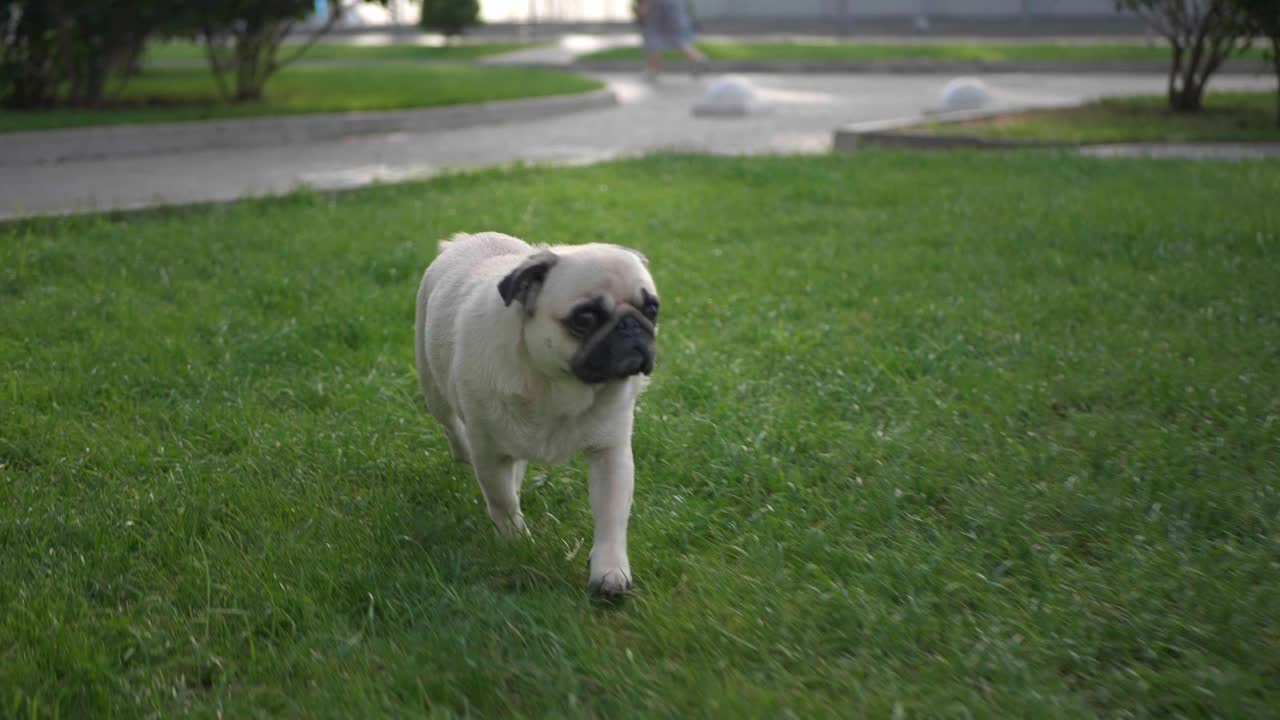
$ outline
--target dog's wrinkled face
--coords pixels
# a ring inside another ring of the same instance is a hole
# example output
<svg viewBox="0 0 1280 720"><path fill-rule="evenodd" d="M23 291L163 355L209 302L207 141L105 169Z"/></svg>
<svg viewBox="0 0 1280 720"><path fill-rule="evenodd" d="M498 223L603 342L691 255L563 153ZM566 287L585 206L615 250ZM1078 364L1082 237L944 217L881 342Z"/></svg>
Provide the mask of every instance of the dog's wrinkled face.
<svg viewBox="0 0 1280 720"><path fill-rule="evenodd" d="M519 301L525 313L524 338L532 363L541 372L552 377L570 375L585 383L597 384L653 372L659 303L656 289L641 254L618 246L597 244L565 247L535 254L504 278L498 288L506 305Z"/></svg>

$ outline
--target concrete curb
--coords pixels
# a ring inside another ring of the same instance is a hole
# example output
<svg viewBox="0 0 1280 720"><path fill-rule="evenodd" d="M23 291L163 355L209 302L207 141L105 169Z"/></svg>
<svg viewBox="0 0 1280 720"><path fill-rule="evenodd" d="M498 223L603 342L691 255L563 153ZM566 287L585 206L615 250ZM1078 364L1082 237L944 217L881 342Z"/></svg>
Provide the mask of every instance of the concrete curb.
<svg viewBox="0 0 1280 720"><path fill-rule="evenodd" d="M930 150L984 149L1058 149L1092 157L1107 158L1133 157L1204 160L1253 160L1280 157L1280 143L1196 143L1174 142L1084 143L1061 141L1037 141L991 138L974 135L941 135L912 131L916 127L931 122L954 123L1012 115L1046 109L1041 106L951 112L925 116L847 125L836 129L833 138L833 150L837 152L854 152L867 147Z"/></svg>
<svg viewBox="0 0 1280 720"><path fill-rule="evenodd" d="M1032 107L1005 108L937 113L925 116L847 125L836 129L833 136L833 150L851 152L867 147L883 147L943 150L952 149L990 149L1073 148L1078 146L1074 143L1051 141L1031 141L991 138L974 135L942 135L913 131L913 128L929 123L956 123L1012 115L1044 108Z"/></svg>
<svg viewBox="0 0 1280 720"><path fill-rule="evenodd" d="M919 59L843 61L780 60L758 61L712 61L708 71L714 73L812 73L945 74L1019 73L1104 74L1117 73L1130 74L1166 74L1170 68L1168 62L1118 61L1062 62L1056 61L989 62L983 61L943 61ZM642 60L577 60L568 67L584 72L638 72L642 65ZM1216 72L1227 74L1262 75L1271 73L1261 62L1234 60L1226 63ZM691 72L695 66L682 60L664 62L664 69L671 72ZM546 67L565 67L547 63Z"/></svg>
<svg viewBox="0 0 1280 720"><path fill-rule="evenodd" d="M441 107L388 111L295 115L194 122L112 126L6 133L0 133L0 166L28 166L104 158L232 148L274 146L334 139L348 136L417 131L454 129L462 127L525 121L617 105L618 99L612 90L605 88L585 93Z"/></svg>

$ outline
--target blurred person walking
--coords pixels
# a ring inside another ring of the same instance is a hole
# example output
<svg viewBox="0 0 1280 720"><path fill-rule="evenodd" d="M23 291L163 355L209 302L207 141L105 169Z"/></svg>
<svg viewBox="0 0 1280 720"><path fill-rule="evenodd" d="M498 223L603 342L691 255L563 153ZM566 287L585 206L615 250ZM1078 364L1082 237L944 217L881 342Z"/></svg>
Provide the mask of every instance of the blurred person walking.
<svg viewBox="0 0 1280 720"><path fill-rule="evenodd" d="M707 58L693 46L694 31L686 0L636 0L635 11L641 23L646 54L646 80L655 83L659 75L662 51L672 49L678 50L695 64L694 75L700 75L707 68Z"/></svg>

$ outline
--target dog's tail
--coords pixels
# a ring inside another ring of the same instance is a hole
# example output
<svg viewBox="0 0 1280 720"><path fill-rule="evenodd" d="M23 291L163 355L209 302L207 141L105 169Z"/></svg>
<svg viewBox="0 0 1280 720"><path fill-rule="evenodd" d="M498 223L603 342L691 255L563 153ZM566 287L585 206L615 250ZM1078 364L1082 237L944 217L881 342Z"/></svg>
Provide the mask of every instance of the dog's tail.
<svg viewBox="0 0 1280 720"><path fill-rule="evenodd" d="M464 246L469 246L482 255L521 254L526 254L533 250L530 245L519 239L506 234L492 231L486 231L475 233L458 232L446 240L440 241L438 245L438 255L444 255L447 251Z"/></svg>
<svg viewBox="0 0 1280 720"><path fill-rule="evenodd" d="M439 241L437 255L442 255L453 246L466 240L472 236L469 233L457 232L449 238L444 240Z"/></svg>

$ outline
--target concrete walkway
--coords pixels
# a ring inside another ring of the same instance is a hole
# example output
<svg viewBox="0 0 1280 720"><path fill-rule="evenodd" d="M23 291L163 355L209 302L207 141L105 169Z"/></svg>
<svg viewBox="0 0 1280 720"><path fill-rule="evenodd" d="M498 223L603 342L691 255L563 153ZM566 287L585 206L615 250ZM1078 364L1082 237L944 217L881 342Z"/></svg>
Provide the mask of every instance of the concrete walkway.
<svg viewBox="0 0 1280 720"><path fill-rule="evenodd" d="M323 142L237 150L207 151L0 168L0 218L231 200L243 197L286 193L300 186L335 189L428 176L452 169L473 168L518 162L578 164L661 150L673 150L730 154L828 152L834 128L853 122L915 117L935 104L948 77L936 75L752 75L773 111L745 118L692 117L690 110L703 85L686 76L665 77L655 88L642 83L636 75L601 75L621 101L613 107L516 124L479 126L428 132L399 132ZM1164 82L1162 75L984 75L998 102L1007 107L1072 105L1100 96L1160 92ZM1215 90L1270 87L1268 78L1215 77Z"/></svg>
<svg viewBox="0 0 1280 720"><path fill-rule="evenodd" d="M480 58L478 64L503 65L568 66L584 55L617 47L636 46L640 44L640 36L636 33L624 33L608 35L571 33L562 35L534 47Z"/></svg>

